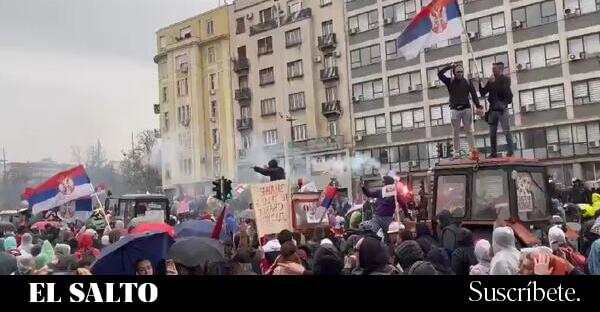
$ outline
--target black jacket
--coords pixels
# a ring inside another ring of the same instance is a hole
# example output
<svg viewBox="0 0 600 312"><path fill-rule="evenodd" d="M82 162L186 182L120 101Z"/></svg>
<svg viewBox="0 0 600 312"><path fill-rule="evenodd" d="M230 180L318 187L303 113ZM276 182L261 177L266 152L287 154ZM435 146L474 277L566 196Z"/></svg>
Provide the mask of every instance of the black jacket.
<svg viewBox="0 0 600 312"><path fill-rule="evenodd" d="M509 77L504 75L502 75L494 80L496 81L488 81L484 88L479 81L479 91L482 97L488 94L488 101L490 104L489 111L499 111L503 112L507 108L508 104L512 103L513 95L511 88L511 81Z"/></svg>
<svg viewBox="0 0 600 312"><path fill-rule="evenodd" d="M474 253L474 246L470 246L458 247L453 252L451 258L451 266L456 275L469 275L470 270L470 266L475 265L478 263Z"/></svg>
<svg viewBox="0 0 600 312"><path fill-rule="evenodd" d="M259 173L265 176L269 176L271 181L285 180L285 172L283 168L279 167L275 167L271 168L271 167L267 168L263 168L255 166L254 171Z"/></svg>
<svg viewBox="0 0 600 312"><path fill-rule="evenodd" d="M477 108L481 108L477 94L472 84L464 78L460 79L452 78L452 79L445 76L445 73L453 67L452 65L442 68L438 73L438 77L446 86L448 90L450 99L449 100L449 105L451 109L463 110L463 109L471 107L469 103L469 94L471 95L471 99L473 103Z"/></svg>
<svg viewBox="0 0 600 312"><path fill-rule="evenodd" d="M577 204L581 203L592 204L591 195L592 195L590 191L588 190L583 186L576 186L571 189L571 190L569 194L569 200L571 203L575 203Z"/></svg>

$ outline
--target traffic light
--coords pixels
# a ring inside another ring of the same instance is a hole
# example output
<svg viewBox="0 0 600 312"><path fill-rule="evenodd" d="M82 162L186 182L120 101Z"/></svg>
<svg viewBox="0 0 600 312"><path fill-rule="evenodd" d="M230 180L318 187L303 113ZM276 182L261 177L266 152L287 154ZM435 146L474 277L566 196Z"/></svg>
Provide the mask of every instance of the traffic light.
<svg viewBox="0 0 600 312"><path fill-rule="evenodd" d="M222 200L231 200L233 196L232 189L232 185L231 187L232 181L228 179L222 178L223 184L224 182L223 189L223 195L224 199Z"/></svg>
<svg viewBox="0 0 600 312"><path fill-rule="evenodd" d="M453 145L452 143L448 143L447 148L447 154L446 154L448 158L452 157L453 153Z"/></svg>
<svg viewBox="0 0 600 312"><path fill-rule="evenodd" d="M441 143L437 143L436 147L437 153L437 157L439 158L443 158L443 145Z"/></svg>
<svg viewBox="0 0 600 312"><path fill-rule="evenodd" d="M222 180L221 178L219 179L212 182L212 183L214 186L212 190L214 193L215 191L215 198L220 199L218 200L223 200L222 187Z"/></svg>

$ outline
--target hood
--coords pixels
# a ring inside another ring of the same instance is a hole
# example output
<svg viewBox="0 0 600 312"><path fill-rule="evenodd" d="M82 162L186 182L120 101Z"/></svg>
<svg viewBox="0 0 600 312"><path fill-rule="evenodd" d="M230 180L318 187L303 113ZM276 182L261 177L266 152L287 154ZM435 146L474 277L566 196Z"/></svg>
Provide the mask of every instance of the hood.
<svg viewBox="0 0 600 312"><path fill-rule="evenodd" d="M396 259L404 271L411 267L414 262L424 259L424 255L423 251L420 246L416 241L411 240L402 242L396 249L395 252Z"/></svg>
<svg viewBox="0 0 600 312"><path fill-rule="evenodd" d="M278 163L277 160L273 159L274 160L270 160L268 163L268 167L270 168L274 168L278 167Z"/></svg>
<svg viewBox="0 0 600 312"><path fill-rule="evenodd" d="M554 226L549 229L548 236L548 240L550 244L557 243L562 244L566 243L566 239L564 231L558 226Z"/></svg>
<svg viewBox="0 0 600 312"><path fill-rule="evenodd" d="M265 253L270 252L279 252L281 248L281 245L277 239L273 239L269 241L263 246L263 250Z"/></svg>
<svg viewBox="0 0 600 312"><path fill-rule="evenodd" d="M446 251L442 248L432 248L427 255L426 259L434 266L437 271L443 274L448 275L453 273L450 267L450 260Z"/></svg>
<svg viewBox="0 0 600 312"><path fill-rule="evenodd" d="M449 211L447 210L443 210L437 215L437 219L439 224L441 228L443 228L450 224L451 216Z"/></svg>
<svg viewBox="0 0 600 312"><path fill-rule="evenodd" d="M475 245L474 249L474 253L476 258L479 263L486 262L490 262L491 260L490 248L491 248L490 242L484 239L479 239Z"/></svg>
<svg viewBox="0 0 600 312"><path fill-rule="evenodd" d="M125 228L124 223L123 221L119 220L118 219L115 223L115 229L118 230L123 230Z"/></svg>
<svg viewBox="0 0 600 312"><path fill-rule="evenodd" d="M78 237L77 242L78 240L79 249L81 249L83 250L91 248L93 244L93 240L92 236L86 233L84 233L84 234Z"/></svg>
<svg viewBox="0 0 600 312"><path fill-rule="evenodd" d="M55 255L59 256L67 256L71 254L71 248L68 244L64 244L58 243L60 244L56 244L54 250Z"/></svg>
<svg viewBox="0 0 600 312"><path fill-rule="evenodd" d="M492 246L494 254L504 250L515 249L515 237L513 231L510 227L498 227L493 231Z"/></svg>
<svg viewBox="0 0 600 312"><path fill-rule="evenodd" d="M359 263L360 267L364 270L365 274L375 271L375 270L384 266L388 263L388 257L387 252L384 248L379 240L370 237L366 237L361 241L359 249Z"/></svg>
<svg viewBox="0 0 600 312"><path fill-rule="evenodd" d="M593 193L592 196L592 203L594 207L599 206L600 206L600 194L598 193Z"/></svg>
<svg viewBox="0 0 600 312"><path fill-rule="evenodd" d="M427 261L417 261L410 267L407 273L409 275L438 275L438 273L434 266L434 265Z"/></svg>
<svg viewBox="0 0 600 312"><path fill-rule="evenodd" d="M340 275L343 268L343 258L333 245L325 244L318 248L315 254L314 260L313 269L314 274L319 275Z"/></svg>
<svg viewBox="0 0 600 312"><path fill-rule="evenodd" d="M16 249L17 247L17 245L15 237L11 236L7 237L6 237L4 241L4 250L8 251L9 250Z"/></svg>
<svg viewBox="0 0 600 312"><path fill-rule="evenodd" d="M458 247L469 247L473 246L473 237L472 233L469 229L463 228L461 228L458 234L457 239L457 243Z"/></svg>

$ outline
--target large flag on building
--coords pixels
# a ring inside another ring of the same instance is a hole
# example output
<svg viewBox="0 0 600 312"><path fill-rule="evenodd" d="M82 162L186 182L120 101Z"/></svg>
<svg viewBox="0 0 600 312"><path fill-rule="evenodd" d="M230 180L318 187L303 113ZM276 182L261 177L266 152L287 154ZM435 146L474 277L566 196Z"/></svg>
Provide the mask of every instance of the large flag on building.
<svg viewBox="0 0 600 312"><path fill-rule="evenodd" d="M79 166L57 174L52 177L42 184L33 189L27 189L22 196L28 202L33 214L52 209L85 196L91 196L94 192L94 188L83 166Z"/></svg>
<svg viewBox="0 0 600 312"><path fill-rule="evenodd" d="M411 59L418 56L419 52L425 48L430 47L440 41L447 40L460 36L463 30L461 23L461 14L457 0L434 0L419 12L413 19L398 38L397 43L398 54L403 56L407 59Z"/></svg>

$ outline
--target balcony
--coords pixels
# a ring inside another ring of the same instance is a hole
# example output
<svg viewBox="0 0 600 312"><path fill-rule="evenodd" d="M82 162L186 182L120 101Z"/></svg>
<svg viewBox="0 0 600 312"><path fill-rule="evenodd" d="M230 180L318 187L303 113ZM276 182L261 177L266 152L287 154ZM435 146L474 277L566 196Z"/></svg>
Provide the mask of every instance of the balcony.
<svg viewBox="0 0 600 312"><path fill-rule="evenodd" d="M335 33L331 33L326 35L318 37L318 48L322 51L328 50L331 49L335 49L337 42Z"/></svg>
<svg viewBox="0 0 600 312"><path fill-rule="evenodd" d="M247 156L248 150L246 149L239 149L238 152L238 158L241 159L245 159Z"/></svg>
<svg viewBox="0 0 600 312"><path fill-rule="evenodd" d="M250 26L250 36L256 35L256 34L270 30L275 28L278 26L276 21L275 19L271 19L255 25Z"/></svg>
<svg viewBox="0 0 600 312"><path fill-rule="evenodd" d="M240 58L235 60L234 61L234 72L239 73L242 71L250 69L249 68L249 60L246 58Z"/></svg>
<svg viewBox="0 0 600 312"><path fill-rule="evenodd" d="M235 100L241 102L246 101L250 101L251 99L251 92L250 88L243 88L235 90L235 94L234 96Z"/></svg>
<svg viewBox="0 0 600 312"><path fill-rule="evenodd" d="M341 113L341 107L339 99L334 101L331 101L322 103L322 113L326 118L331 119L335 119L339 117Z"/></svg>
<svg viewBox="0 0 600 312"><path fill-rule="evenodd" d="M312 17L312 12L311 8L305 8L300 10L294 14L290 14L286 16L281 19L281 24L282 26L288 24L296 22L301 20L304 19Z"/></svg>
<svg viewBox="0 0 600 312"><path fill-rule="evenodd" d="M253 122L252 118L243 118L241 119L237 119L236 122L236 127L238 131L250 130L253 126Z"/></svg>
<svg viewBox="0 0 600 312"><path fill-rule="evenodd" d="M336 67L332 67L323 69L320 71L320 78L322 82L337 80L339 79L338 69L337 65Z"/></svg>
<svg viewBox="0 0 600 312"><path fill-rule="evenodd" d="M310 139L303 141L290 143L290 151L293 153L306 153L328 151L343 149L344 147L344 137L345 136L341 135L334 136L317 138Z"/></svg>

